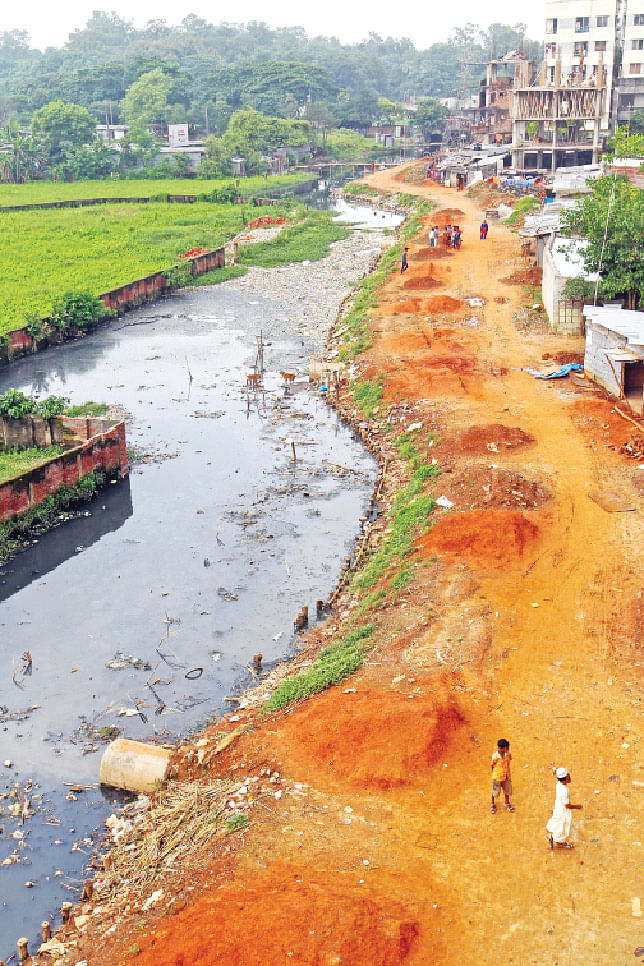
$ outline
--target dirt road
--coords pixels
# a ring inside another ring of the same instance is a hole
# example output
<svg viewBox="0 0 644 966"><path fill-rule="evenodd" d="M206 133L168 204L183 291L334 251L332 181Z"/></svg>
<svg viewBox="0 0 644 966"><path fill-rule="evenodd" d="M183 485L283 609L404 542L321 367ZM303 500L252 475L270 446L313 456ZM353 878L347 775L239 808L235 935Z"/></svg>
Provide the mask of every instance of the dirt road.
<svg viewBox="0 0 644 966"><path fill-rule="evenodd" d="M410 246L410 271L390 278L372 315L373 345L361 365L360 378L385 377L381 408L397 432L416 422L433 433L423 454L444 469L430 491L454 503L414 545L410 584L377 606L377 643L360 671L343 684L261 723L218 757L211 774L274 777L271 793L252 814L249 829L223 850L206 851L173 889L169 875L157 885L176 897L162 913L132 914L108 937L96 927L89 963L190 964L476 964L631 964L644 933L635 898L644 900L641 753L643 470L616 452L634 429L601 394L577 389L566 380L545 382L521 371L524 366L542 367L544 356L583 351L581 340L554 338L542 324L517 325L512 317L531 294L501 280L523 269L517 235L493 223L487 241L478 241L481 213L467 197L437 186L412 187L383 172L370 179L377 187L412 191L436 203L423 234ZM576 849L550 852L544 830L556 795L550 762L569 768L578 834ZM511 741L514 812L490 812L490 757L499 736ZM443 217L464 227L462 250L437 259L427 252L427 227ZM608 512L588 495L612 489L634 511ZM394 459L382 499L390 502L406 477Z"/></svg>

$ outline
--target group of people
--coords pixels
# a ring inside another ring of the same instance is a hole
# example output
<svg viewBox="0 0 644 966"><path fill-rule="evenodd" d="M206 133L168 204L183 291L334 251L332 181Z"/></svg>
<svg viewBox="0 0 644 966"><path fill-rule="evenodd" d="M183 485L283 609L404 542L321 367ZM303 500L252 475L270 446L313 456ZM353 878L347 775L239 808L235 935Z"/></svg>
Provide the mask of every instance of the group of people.
<svg viewBox="0 0 644 966"><path fill-rule="evenodd" d="M571 848L575 845L571 840L573 831L571 811L582 809L581 805L570 803L569 785L572 779L566 767L550 765L551 769L557 780L555 802L552 815L546 825L548 842L551 848ZM492 789L491 810L493 814L497 811L496 799L503 790L506 809L511 812L515 810L509 797L512 795L510 742L502 737L497 743L497 747L492 755Z"/></svg>
<svg viewBox="0 0 644 966"><path fill-rule="evenodd" d="M447 224L442 233L442 241L445 248L460 249L462 240L462 229L457 225ZM429 234L430 247L438 247L440 235L438 226L434 225Z"/></svg>
<svg viewBox="0 0 644 966"><path fill-rule="evenodd" d="M438 225L434 225L429 232L429 239L430 247L435 248L439 246L440 239L446 249L460 250L461 246L463 232L459 225L452 225L451 223L446 225L442 232L442 237ZM401 263L401 274L405 272L409 267L408 258L408 248L405 248L402 254ZM488 224L485 219L480 226L480 240L486 240L488 232Z"/></svg>

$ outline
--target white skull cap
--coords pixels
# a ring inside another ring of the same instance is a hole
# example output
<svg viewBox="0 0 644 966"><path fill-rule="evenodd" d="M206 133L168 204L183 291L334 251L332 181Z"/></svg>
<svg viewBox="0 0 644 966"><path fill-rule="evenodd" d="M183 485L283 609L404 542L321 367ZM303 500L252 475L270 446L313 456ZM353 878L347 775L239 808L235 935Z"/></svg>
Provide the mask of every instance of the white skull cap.
<svg viewBox="0 0 644 966"><path fill-rule="evenodd" d="M568 773L567 769L564 767L558 767L556 770L556 776L558 779L562 779L566 777Z"/></svg>

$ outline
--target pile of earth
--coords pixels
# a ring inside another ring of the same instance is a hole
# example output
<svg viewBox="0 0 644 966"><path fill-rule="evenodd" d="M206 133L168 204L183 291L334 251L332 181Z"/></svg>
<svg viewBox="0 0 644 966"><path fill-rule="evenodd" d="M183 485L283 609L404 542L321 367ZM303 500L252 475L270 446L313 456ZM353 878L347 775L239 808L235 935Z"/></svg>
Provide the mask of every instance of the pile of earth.
<svg viewBox="0 0 644 966"><path fill-rule="evenodd" d="M534 437L518 427L509 427L495 423L483 425L474 425L459 431L443 440L436 448L442 455L451 454L459 454L481 455L502 452L507 449L514 449L534 443Z"/></svg>
<svg viewBox="0 0 644 966"><path fill-rule="evenodd" d="M534 265L533 267L522 269L500 280L505 284L520 285L540 286L542 282L542 269Z"/></svg>
<svg viewBox="0 0 644 966"><path fill-rule="evenodd" d="M427 558L437 555L461 557L483 566L507 569L518 565L523 566L524 553L537 541L540 530L538 524L523 513L515 510L472 510L463 512L449 512L439 519L432 529L417 539L416 545L422 557Z"/></svg>
<svg viewBox="0 0 644 966"><path fill-rule="evenodd" d="M472 464L454 473L443 473L437 485L441 495L452 501L458 510L487 508L494 509L534 509L543 505L552 498L552 493L547 487L537 481L527 479L518 472L482 464Z"/></svg>

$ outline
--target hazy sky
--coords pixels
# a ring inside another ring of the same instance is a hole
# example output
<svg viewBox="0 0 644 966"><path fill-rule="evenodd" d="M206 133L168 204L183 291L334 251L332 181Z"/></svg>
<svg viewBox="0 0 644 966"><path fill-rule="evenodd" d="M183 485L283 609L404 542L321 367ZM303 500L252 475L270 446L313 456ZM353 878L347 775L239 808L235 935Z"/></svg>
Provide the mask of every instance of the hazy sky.
<svg viewBox="0 0 644 966"><path fill-rule="evenodd" d="M544 25L544 3L540 1L525 7L509 0L489 0L485 5L475 0L457 0L451 3L438 3L434 0L373 4L331 0L304 3L286 0L268 3L257 0L241 0L228 6L224 14L222 5L202 0L187 0L185 5L167 0L114 0L105 4L92 0L68 0L60 5L47 0L32 0L24 5L5 2L0 17L0 30L23 29L29 31L34 47L61 46L71 31L84 26L93 9L113 10L139 28L151 19L165 19L169 25L176 25L190 12L212 23L224 21L236 23L260 20L273 27L302 26L309 35L337 36L344 42L361 41L370 30L384 37L410 37L417 47L424 48L434 42L445 40L454 27L470 22L486 27L495 21L513 24L520 20L528 24L528 36L541 41Z"/></svg>

